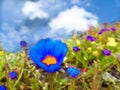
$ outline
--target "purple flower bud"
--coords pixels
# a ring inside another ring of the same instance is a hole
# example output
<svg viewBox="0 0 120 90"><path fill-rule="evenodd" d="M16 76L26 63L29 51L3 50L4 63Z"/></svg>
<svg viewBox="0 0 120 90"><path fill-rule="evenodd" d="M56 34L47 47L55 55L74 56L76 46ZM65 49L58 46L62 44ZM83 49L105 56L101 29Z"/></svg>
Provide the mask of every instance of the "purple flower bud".
<svg viewBox="0 0 120 90"><path fill-rule="evenodd" d="M79 52L80 50L80 48L76 46L74 46L73 49L75 52Z"/></svg>
<svg viewBox="0 0 120 90"><path fill-rule="evenodd" d="M106 49L101 51L103 52L102 53L107 56L110 56L111 55L111 51Z"/></svg>
<svg viewBox="0 0 120 90"><path fill-rule="evenodd" d="M16 71L13 71L8 73L9 78L13 79L12 80L16 78L17 78L17 74Z"/></svg>
<svg viewBox="0 0 120 90"><path fill-rule="evenodd" d="M20 41L21 48L22 47L26 47L27 46L27 42L25 41Z"/></svg>

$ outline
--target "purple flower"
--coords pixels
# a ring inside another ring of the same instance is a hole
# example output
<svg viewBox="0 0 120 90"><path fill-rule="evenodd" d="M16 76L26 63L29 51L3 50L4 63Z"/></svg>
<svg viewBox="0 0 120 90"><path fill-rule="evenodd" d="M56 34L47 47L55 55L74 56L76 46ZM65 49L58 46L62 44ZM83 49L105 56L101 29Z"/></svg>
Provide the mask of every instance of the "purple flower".
<svg viewBox="0 0 120 90"><path fill-rule="evenodd" d="M2 85L0 85L0 90L7 90L6 86Z"/></svg>
<svg viewBox="0 0 120 90"><path fill-rule="evenodd" d="M74 46L73 49L75 52L79 52L80 50L80 48L76 46Z"/></svg>
<svg viewBox="0 0 120 90"><path fill-rule="evenodd" d="M99 31L98 33L100 36L103 32L104 31Z"/></svg>
<svg viewBox="0 0 120 90"><path fill-rule="evenodd" d="M80 73L80 71L76 68L72 67L68 67L67 70L67 72L69 76L74 78L77 77Z"/></svg>
<svg viewBox="0 0 120 90"><path fill-rule="evenodd" d="M97 33L100 35L104 32L107 31L111 30L108 28L104 28L102 29Z"/></svg>
<svg viewBox="0 0 120 90"><path fill-rule="evenodd" d="M26 47L27 46L27 42L25 41L20 41L21 48L22 47Z"/></svg>
<svg viewBox="0 0 120 90"><path fill-rule="evenodd" d="M13 71L8 73L9 78L13 79L12 80L16 78L17 78L17 74L16 71Z"/></svg>
<svg viewBox="0 0 120 90"><path fill-rule="evenodd" d="M115 27L112 27L111 29L114 33L117 29Z"/></svg>
<svg viewBox="0 0 120 90"><path fill-rule="evenodd" d="M101 51L103 52L102 53L107 56L110 56L111 55L111 51L106 49Z"/></svg>
<svg viewBox="0 0 120 90"><path fill-rule="evenodd" d="M103 29L105 28L101 29L98 33L100 35L107 30Z"/></svg>
<svg viewBox="0 0 120 90"><path fill-rule="evenodd" d="M85 38L88 40L92 42L96 40L96 38L92 36L89 35Z"/></svg>

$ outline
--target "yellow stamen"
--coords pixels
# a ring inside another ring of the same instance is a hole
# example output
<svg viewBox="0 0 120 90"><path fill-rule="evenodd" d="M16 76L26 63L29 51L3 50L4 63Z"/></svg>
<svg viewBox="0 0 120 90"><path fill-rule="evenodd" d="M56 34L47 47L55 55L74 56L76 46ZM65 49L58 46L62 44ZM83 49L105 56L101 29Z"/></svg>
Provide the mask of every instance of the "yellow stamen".
<svg viewBox="0 0 120 90"><path fill-rule="evenodd" d="M45 57L46 58L42 60L42 62L49 66L51 64L56 64L57 62L56 58L52 56L48 55Z"/></svg>

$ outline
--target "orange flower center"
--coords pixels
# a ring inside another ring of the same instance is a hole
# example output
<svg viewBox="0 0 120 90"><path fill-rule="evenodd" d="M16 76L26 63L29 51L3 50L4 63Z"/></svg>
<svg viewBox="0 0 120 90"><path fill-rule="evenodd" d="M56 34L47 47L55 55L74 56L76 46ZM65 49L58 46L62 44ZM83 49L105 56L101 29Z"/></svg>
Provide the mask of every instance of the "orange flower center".
<svg viewBox="0 0 120 90"><path fill-rule="evenodd" d="M56 64L57 62L56 58L52 56L48 55L45 57L46 58L41 61L48 66L51 64Z"/></svg>

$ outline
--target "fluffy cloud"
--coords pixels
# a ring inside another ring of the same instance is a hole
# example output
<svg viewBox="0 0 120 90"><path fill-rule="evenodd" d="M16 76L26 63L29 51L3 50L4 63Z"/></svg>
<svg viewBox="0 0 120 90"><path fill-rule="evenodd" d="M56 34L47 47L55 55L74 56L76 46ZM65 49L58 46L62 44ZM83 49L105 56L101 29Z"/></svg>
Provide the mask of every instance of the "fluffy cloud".
<svg viewBox="0 0 120 90"><path fill-rule="evenodd" d="M22 11L24 14L25 15L28 17L29 17L30 20L32 20L36 18L45 19L43 18L48 18L48 14L39 7L41 7L39 3L37 2L26 1L26 4L25 2L23 9L22 7Z"/></svg>
<svg viewBox="0 0 120 90"><path fill-rule="evenodd" d="M91 25L96 26L98 22L97 17L98 16L96 16L91 13L86 11L85 9L77 7L78 6L75 6L70 9L68 9L59 13L59 15L55 18L53 18L49 24L50 28L52 29L51 32L51 33L60 32L61 34L66 33L66 34L72 32L73 30L80 31L86 31ZM64 31L61 31L62 30Z"/></svg>
<svg viewBox="0 0 120 90"><path fill-rule="evenodd" d="M94 15L86 11L82 8L77 7L77 6L72 7L74 5L70 2L69 1L69 4L67 0L42 0L34 2L33 2L29 0L24 1L26 2L22 1L23 2L19 5L16 5L18 6L22 6L14 10L12 9L17 7L15 6L15 7L10 6L11 8L9 11L9 17L6 18L6 16L3 18L2 19L0 34L0 42L2 42L4 49L9 52L15 52L21 50L21 48L19 43L22 39L23 40L27 41L29 45L31 45L35 43L41 38L51 37L54 38L65 38L70 36L72 31L75 30L79 31L79 30L83 31L87 29L89 26L90 25L96 25L97 21L97 17ZM3 9L2 11L5 12L3 15L7 15L8 12ZM76 0L72 3L79 3L77 2L82 0ZM20 13L16 14L17 13L14 13L19 11ZM12 1L13 2L12 6L13 5L16 3ZM13 21L16 23L11 23L11 21ZM71 7L73 8L68 9L66 9L70 7ZM21 12L22 11L23 14L22 15ZM54 7L51 7L52 6ZM27 17L29 18L26 18Z"/></svg>

